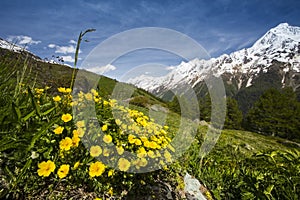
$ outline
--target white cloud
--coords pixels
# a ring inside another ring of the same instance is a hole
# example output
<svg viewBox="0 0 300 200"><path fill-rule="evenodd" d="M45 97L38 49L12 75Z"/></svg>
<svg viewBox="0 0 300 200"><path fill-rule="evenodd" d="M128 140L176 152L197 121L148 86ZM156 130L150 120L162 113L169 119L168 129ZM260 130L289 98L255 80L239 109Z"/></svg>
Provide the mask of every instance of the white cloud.
<svg viewBox="0 0 300 200"><path fill-rule="evenodd" d="M116 67L112 65L108 64L108 65L100 67L95 67L89 68L86 70L99 74L103 74L110 71L116 70Z"/></svg>
<svg viewBox="0 0 300 200"><path fill-rule="evenodd" d="M10 42L15 43L19 45L35 45L41 43L41 41L36 41L31 38L32 37L26 36L21 35L19 36L10 36L6 39Z"/></svg>
<svg viewBox="0 0 300 200"><path fill-rule="evenodd" d="M68 45L70 46L56 46L55 54L56 53L61 53L63 54L74 53L76 52L76 48L72 45Z"/></svg>
<svg viewBox="0 0 300 200"><path fill-rule="evenodd" d="M51 48L55 48L55 50L56 48L55 53L66 54L72 53L73 55L76 51L76 47L73 45L65 46L61 46L54 44L49 44L48 47ZM81 53L81 51L79 48L79 53ZM71 41L75 41L74 42L76 41L72 40L68 43L71 43Z"/></svg>
<svg viewBox="0 0 300 200"><path fill-rule="evenodd" d="M51 48L55 48L57 46L54 44L49 44L48 47Z"/></svg>
<svg viewBox="0 0 300 200"><path fill-rule="evenodd" d="M60 56L63 58L64 62L69 62L73 63L75 59L73 57L68 55L69 56Z"/></svg>
<svg viewBox="0 0 300 200"><path fill-rule="evenodd" d="M69 43L72 44L76 44L78 43L74 40L70 40Z"/></svg>
<svg viewBox="0 0 300 200"><path fill-rule="evenodd" d="M177 67L173 66L169 66L165 68L166 70L170 71L175 69Z"/></svg>

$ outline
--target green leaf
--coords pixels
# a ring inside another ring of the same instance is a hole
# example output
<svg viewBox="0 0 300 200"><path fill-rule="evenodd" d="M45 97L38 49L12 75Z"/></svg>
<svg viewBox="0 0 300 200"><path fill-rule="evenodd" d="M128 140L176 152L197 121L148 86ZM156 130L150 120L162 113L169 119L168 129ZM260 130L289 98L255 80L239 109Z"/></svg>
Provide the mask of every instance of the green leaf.
<svg viewBox="0 0 300 200"><path fill-rule="evenodd" d="M12 105L13 111L16 116L18 120L19 122L21 118L21 111L20 110L14 102L12 102Z"/></svg>
<svg viewBox="0 0 300 200"><path fill-rule="evenodd" d="M43 153L44 158L49 159L50 159L50 154L53 150L53 148L51 145L50 148L47 148L47 151Z"/></svg>
<svg viewBox="0 0 300 200"><path fill-rule="evenodd" d="M34 94L32 92L30 87L28 87L28 92L30 96L32 104L35 109L37 114L39 115L37 116L41 116L40 109L40 108L36 101L35 100Z"/></svg>
<svg viewBox="0 0 300 200"><path fill-rule="evenodd" d="M21 143L19 142L13 142L6 144L2 144L0 147L0 152L10 149L14 149Z"/></svg>
<svg viewBox="0 0 300 200"><path fill-rule="evenodd" d="M28 159L26 163L21 170L14 184L14 186L16 186L20 179L30 167L31 163L32 163L32 159Z"/></svg>
<svg viewBox="0 0 300 200"><path fill-rule="evenodd" d="M55 110L55 107L52 108L42 113L41 116L44 116L50 113L54 110Z"/></svg>
<svg viewBox="0 0 300 200"><path fill-rule="evenodd" d="M42 109L46 107L48 107L52 105L52 103L50 102L48 103L46 103L40 106Z"/></svg>
<svg viewBox="0 0 300 200"><path fill-rule="evenodd" d="M9 166L5 166L5 170L12 180L15 181L16 179L16 178L13 173L12 173L8 167Z"/></svg>
<svg viewBox="0 0 300 200"><path fill-rule="evenodd" d="M20 120L24 121L22 122L25 122L31 117L35 114L35 110L32 111Z"/></svg>
<svg viewBox="0 0 300 200"><path fill-rule="evenodd" d="M58 122L60 118L57 118L51 121L51 122L44 125L39 132L37 132L35 136L32 139L29 146L28 145L27 151L30 151L33 147L36 141L51 127L56 123L57 123L57 120Z"/></svg>
<svg viewBox="0 0 300 200"><path fill-rule="evenodd" d="M267 195L271 195L271 191L273 190L274 186L275 185L269 185L265 191L264 189L264 194Z"/></svg>
<svg viewBox="0 0 300 200"><path fill-rule="evenodd" d="M271 152L270 157L272 157L272 158L278 154L276 153L278 152L275 151Z"/></svg>

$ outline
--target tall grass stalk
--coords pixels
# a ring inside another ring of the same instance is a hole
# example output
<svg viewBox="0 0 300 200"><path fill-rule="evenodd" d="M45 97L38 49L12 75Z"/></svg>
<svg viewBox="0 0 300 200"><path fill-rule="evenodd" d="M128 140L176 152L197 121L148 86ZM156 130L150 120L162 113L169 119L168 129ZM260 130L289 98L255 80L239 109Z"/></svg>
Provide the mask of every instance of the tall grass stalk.
<svg viewBox="0 0 300 200"><path fill-rule="evenodd" d="M75 79L75 74L77 67L78 56L80 48L80 45L83 38L85 34L89 32L93 32L97 30L95 29L88 29L83 32L80 32L77 42L75 54L74 64L74 68L72 73L72 77L71 81L70 88L73 88ZM87 41L86 39L85 41Z"/></svg>

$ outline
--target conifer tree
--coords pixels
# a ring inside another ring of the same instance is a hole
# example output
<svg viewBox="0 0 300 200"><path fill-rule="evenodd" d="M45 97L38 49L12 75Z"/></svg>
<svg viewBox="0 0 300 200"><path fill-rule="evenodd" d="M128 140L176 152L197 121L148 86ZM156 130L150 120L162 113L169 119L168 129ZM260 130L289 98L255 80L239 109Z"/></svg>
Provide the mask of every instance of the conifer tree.
<svg viewBox="0 0 300 200"><path fill-rule="evenodd" d="M228 97L227 100L227 109L225 122L224 127L228 129L239 129L241 128L241 124L243 119L243 116L241 110L239 109L237 101L235 99Z"/></svg>
<svg viewBox="0 0 300 200"><path fill-rule="evenodd" d="M300 106L297 100L296 95L291 88L287 88L280 92L275 89L270 89L265 92L254 105L250 110L246 118L247 122L247 127L249 130L261 133L268 135L272 135L290 139L300 139Z"/></svg>

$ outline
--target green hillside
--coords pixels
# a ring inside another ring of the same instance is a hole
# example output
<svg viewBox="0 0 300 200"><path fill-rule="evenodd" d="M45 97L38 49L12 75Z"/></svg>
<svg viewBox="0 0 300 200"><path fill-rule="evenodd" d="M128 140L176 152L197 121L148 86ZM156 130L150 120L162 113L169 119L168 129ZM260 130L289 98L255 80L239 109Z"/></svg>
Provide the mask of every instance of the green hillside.
<svg viewBox="0 0 300 200"><path fill-rule="evenodd" d="M50 88L46 91L50 94L57 94L57 87L69 87L71 83L73 68L65 65L55 64L40 61L36 59L37 57L31 54L25 52L19 53L12 52L8 50L0 48L0 68L1 72L0 77L0 87L2 95L9 91L15 90L15 84L19 81L22 83L34 88L34 87L39 88L49 87ZM133 87L134 92L131 100L133 103L141 101L141 96L143 96L143 100L147 106L155 104L160 104L165 105L165 103L160 99L142 89L136 88L132 86L125 83L120 83L113 79L103 76L97 75L90 72L86 71L83 73L86 73L92 77L96 77L99 81L98 87L100 95L106 98L109 98L113 92L116 84L120 84L120 88ZM79 86L84 86L87 81L84 76L84 80L78 79ZM77 75L77 69L74 74Z"/></svg>
<svg viewBox="0 0 300 200"><path fill-rule="evenodd" d="M275 137L237 130L223 130L217 143L208 155L200 155L199 152L205 140L208 126L195 123L189 123L196 126L195 138L189 149L177 160L173 159L173 151L180 149L180 143L185 144L190 133L180 138L178 146L173 146L169 143L178 133L180 125L185 125L188 120L169 110L159 110L159 105L168 108L168 104L143 90L136 89L130 98L121 103L110 99L117 82L107 77L100 77L97 89L83 93L75 103L86 108L90 102L95 103L97 122L101 129L96 129L94 120L80 112L76 119L72 118L72 92L67 90L70 84L73 69L69 67L37 61L24 55L1 50L0 67L0 143L0 199L93 199L97 198L106 199L170 199L170 194L173 199L185 199L183 177L187 171L200 180L205 187L200 188L208 199L299 199L300 149L297 143ZM158 160L162 161L156 171L145 173L128 173L129 170L146 168L147 164ZM124 150L140 155L137 159L122 158ZM116 162L115 168L99 163L96 157L111 163ZM92 145L87 148L83 143L87 140L84 135L92 136ZM121 83L123 88L134 87L127 84ZM193 130L193 127L186 126L183 131ZM122 106L124 102L129 102L129 108ZM117 120L112 111L119 113ZM173 101L172 109L177 110ZM156 105L155 109L150 109L151 105ZM86 80L79 80L84 85ZM167 124L159 124L161 120ZM214 141L208 141L212 146ZM113 159L109 160L109 154Z"/></svg>
<svg viewBox="0 0 300 200"><path fill-rule="evenodd" d="M209 188L216 199L299 199L299 187L300 179L299 175L300 159L300 145L289 141L274 137L269 137L251 132L236 130L223 130L219 140L214 148L209 155L202 159L198 152L203 141L203 135L206 131L206 127L200 127L200 135L183 158L183 163L185 163L188 170L202 181Z"/></svg>

